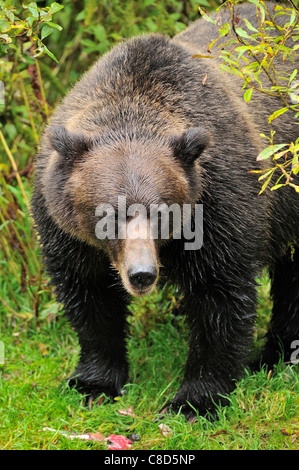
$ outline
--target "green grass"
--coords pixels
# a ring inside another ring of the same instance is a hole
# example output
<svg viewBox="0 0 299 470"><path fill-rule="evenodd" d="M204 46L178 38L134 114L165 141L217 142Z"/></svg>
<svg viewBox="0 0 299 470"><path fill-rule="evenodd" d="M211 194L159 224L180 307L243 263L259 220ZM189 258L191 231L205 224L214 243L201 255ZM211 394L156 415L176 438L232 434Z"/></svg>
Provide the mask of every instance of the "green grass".
<svg viewBox="0 0 299 470"><path fill-rule="evenodd" d="M32 322L19 322L1 333L1 339L5 345L5 364L1 366L0 395L0 449L106 449L106 444L102 442L87 442L77 439L71 440L58 433L43 431L44 427L80 434L91 432L100 432L106 436L113 434L131 435L137 433L141 439L133 444L133 449L170 450L220 449L298 449L299 432L298 419L298 377L296 368L279 365L275 374L270 378L264 370L252 376L248 372L231 396L230 406L219 410L219 420L212 423L202 417L192 425L186 422L182 416L167 416L162 422L170 427L170 435L163 437L156 421L158 409L173 396L182 376L187 347L186 340L186 329L183 319L171 316L169 309L159 321L157 310L161 305L160 296L153 296L148 300L147 323L143 323L137 315L146 309L145 300L135 303L128 348L131 365L130 382L125 386L126 393L114 402L87 408L80 394L65 385L65 381L73 370L78 356L78 345L74 334L62 315L40 322L38 326L32 326ZM130 406L133 410L135 417L121 415L118 410L127 410Z"/></svg>

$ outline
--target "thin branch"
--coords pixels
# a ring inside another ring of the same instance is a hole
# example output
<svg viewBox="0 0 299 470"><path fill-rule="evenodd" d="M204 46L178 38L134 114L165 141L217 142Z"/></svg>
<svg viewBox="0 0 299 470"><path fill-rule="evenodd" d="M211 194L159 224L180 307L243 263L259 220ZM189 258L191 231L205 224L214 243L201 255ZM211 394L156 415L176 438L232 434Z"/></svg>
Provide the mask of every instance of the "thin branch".
<svg viewBox="0 0 299 470"><path fill-rule="evenodd" d="M288 0L289 2L295 10L299 12L299 8L297 7L293 1L294 0Z"/></svg>

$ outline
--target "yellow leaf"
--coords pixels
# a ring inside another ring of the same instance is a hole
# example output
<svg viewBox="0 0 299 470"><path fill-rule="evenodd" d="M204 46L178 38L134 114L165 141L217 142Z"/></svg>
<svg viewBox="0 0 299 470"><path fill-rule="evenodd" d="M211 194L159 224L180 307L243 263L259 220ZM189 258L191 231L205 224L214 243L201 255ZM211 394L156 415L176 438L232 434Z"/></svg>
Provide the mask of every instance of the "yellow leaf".
<svg viewBox="0 0 299 470"><path fill-rule="evenodd" d="M49 352L49 345L47 345L43 343L37 343L37 345L42 355L42 356L46 356Z"/></svg>
<svg viewBox="0 0 299 470"><path fill-rule="evenodd" d="M4 163L0 163L0 171L1 171L6 174L10 173L9 172L9 167L8 165Z"/></svg>

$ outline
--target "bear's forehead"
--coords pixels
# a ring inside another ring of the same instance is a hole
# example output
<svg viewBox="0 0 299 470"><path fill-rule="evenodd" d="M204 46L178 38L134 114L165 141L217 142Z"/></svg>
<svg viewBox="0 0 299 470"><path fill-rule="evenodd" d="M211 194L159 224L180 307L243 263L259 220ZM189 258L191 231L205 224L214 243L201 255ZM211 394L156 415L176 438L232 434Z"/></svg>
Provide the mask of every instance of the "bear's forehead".
<svg viewBox="0 0 299 470"><path fill-rule="evenodd" d="M139 203L147 205L152 204L158 204L162 202L171 203L175 200L179 203L183 203L189 190L186 176L180 164L173 158L170 148L161 144L134 142L126 142L122 144L101 146L95 147L86 157L83 161L78 161L74 166L68 182L69 191L73 194L73 197L81 203L85 200L88 205L100 202L115 204L119 196L125 196L128 204Z"/></svg>

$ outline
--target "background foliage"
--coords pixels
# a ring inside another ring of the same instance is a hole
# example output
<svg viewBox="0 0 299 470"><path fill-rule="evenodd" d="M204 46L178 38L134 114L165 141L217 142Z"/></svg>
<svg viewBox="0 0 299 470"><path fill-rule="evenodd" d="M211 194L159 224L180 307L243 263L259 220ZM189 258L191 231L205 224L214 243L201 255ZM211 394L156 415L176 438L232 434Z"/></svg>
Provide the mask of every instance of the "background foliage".
<svg viewBox="0 0 299 470"><path fill-rule="evenodd" d="M219 36L214 38L207 48L210 53L206 58L213 58L216 44L217 48L216 56L221 59L220 68L223 72L238 76L243 83L244 97L245 102L249 103L253 94L265 94L279 100L282 107L268 116L268 124L286 113L291 114L296 127L299 123L299 88L298 71L295 64L299 54L299 14L298 1L289 0L289 1L270 9L265 1L251 0L246 0L255 6L258 27L253 26L247 18L242 18L238 10L238 5L242 0L236 0L226 3L220 8L228 8L231 20L218 28ZM299 193L299 186L296 177L299 173L299 137L293 142L275 143L275 131L269 129L269 135L260 134L266 140L265 147L258 156L257 160L268 160L268 168L252 172L260 175L259 179L262 183L260 194L266 189L276 190L284 186L289 186ZM199 8L206 20L217 25L217 21L209 17L201 7ZM290 73L281 70L282 65L286 60L290 66Z"/></svg>
<svg viewBox="0 0 299 470"><path fill-rule="evenodd" d="M152 416L174 392L180 379L186 347L184 321L174 314L180 303L169 286L161 292L133 304L129 345L129 354L136 368L131 371L132 385L128 385L127 396L121 399L123 408L133 405L138 414L134 419L127 416L120 416L115 409L108 407L86 410L75 392L59 389L60 385L74 368L78 351L76 340L62 317L62 307L55 302L52 290L45 275L37 246L37 238L31 224L29 203L32 185L33 161L42 131L54 107L95 59L124 38L147 32L163 32L173 36L199 17L198 6L212 10L220 3L215 0L124 0L64 0L63 7L50 1L0 1L0 292L0 339L5 345L5 364L0 366L0 419L1 425L0 448L86 448L86 444L42 435L40 431L43 425L65 430L115 432L138 432L143 439L135 448L193 449L203 448L295 448L298 437L296 414L296 374L282 368L272 383L264 371L255 378L249 376L241 382L228 414L224 409L219 424L213 425L201 420L193 432L179 416L171 422L173 433L169 439L163 438ZM262 281L260 307L260 322L255 343L258 348L269 317L271 302L269 298L269 283L267 278Z"/></svg>

